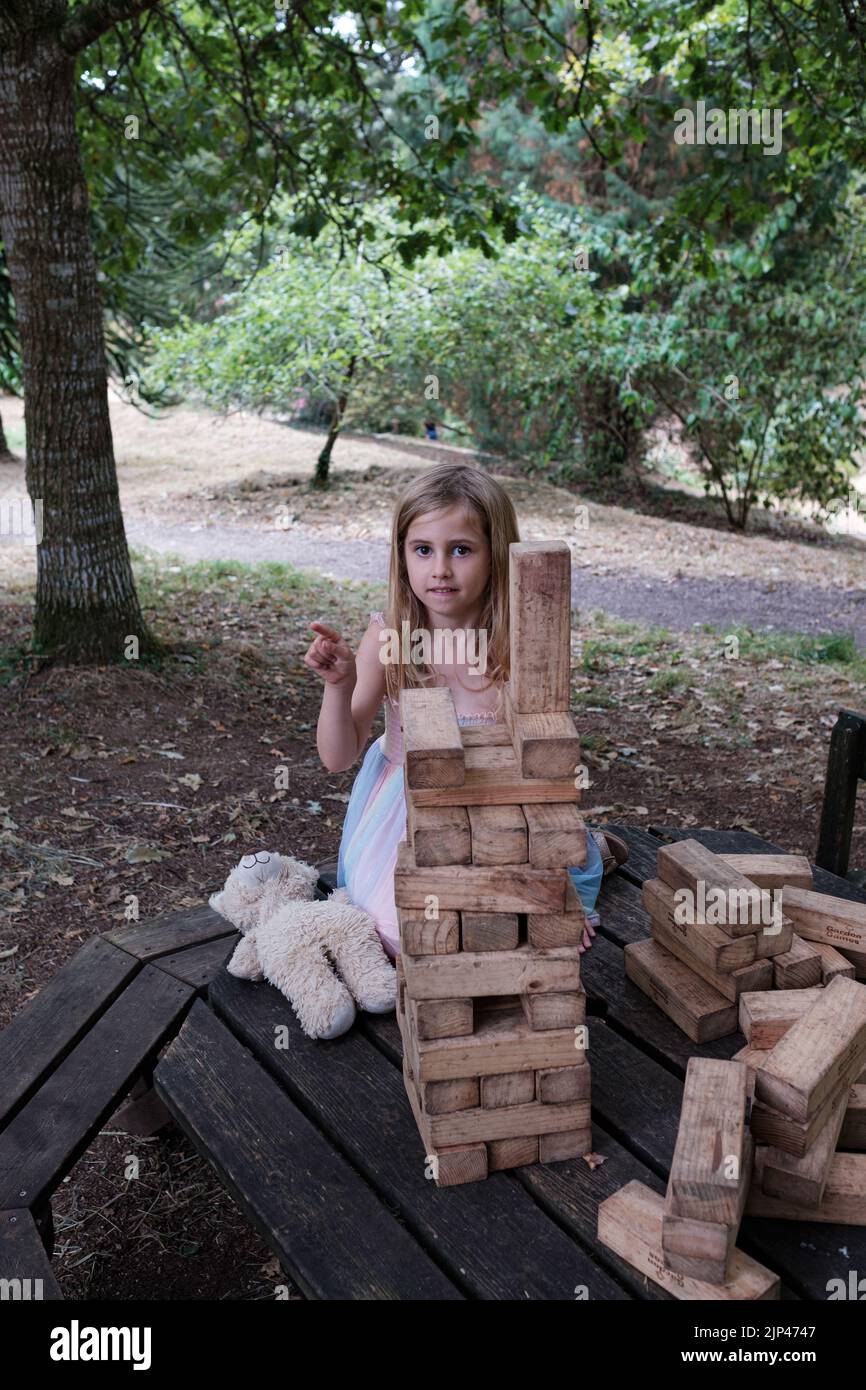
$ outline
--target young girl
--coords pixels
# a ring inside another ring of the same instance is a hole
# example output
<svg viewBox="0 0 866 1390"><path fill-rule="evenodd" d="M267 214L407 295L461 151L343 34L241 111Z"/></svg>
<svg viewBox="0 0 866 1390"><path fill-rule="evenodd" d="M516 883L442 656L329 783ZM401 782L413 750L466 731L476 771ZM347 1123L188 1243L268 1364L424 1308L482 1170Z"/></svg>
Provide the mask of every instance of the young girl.
<svg viewBox="0 0 866 1390"><path fill-rule="evenodd" d="M502 487L479 468L444 463L427 471L410 485L396 505L393 521L387 613L374 612L355 656L340 634L319 621L310 626L318 634L303 660L325 681L316 745L325 768L334 773L351 767L365 746L378 708L385 700L385 732L367 751L351 792L339 850L337 885L347 887L351 900L372 914L385 949L393 959L399 952L399 928L392 885L398 845L406 836L402 735L398 704L400 688L444 684L451 689L460 726L502 722L501 690L509 675L509 544L520 539L513 505ZM623 842L595 831L589 835L586 866L568 868L588 916L581 951L589 947L600 917L594 909L603 873L628 853ZM467 631L465 648L456 639L453 646L476 662L434 661L429 667L405 658L401 636L406 620L409 634L426 630L434 657L436 628ZM398 636L396 660L380 661L380 635L386 627ZM486 632L486 661L478 655ZM467 632L474 629L474 646Z"/></svg>

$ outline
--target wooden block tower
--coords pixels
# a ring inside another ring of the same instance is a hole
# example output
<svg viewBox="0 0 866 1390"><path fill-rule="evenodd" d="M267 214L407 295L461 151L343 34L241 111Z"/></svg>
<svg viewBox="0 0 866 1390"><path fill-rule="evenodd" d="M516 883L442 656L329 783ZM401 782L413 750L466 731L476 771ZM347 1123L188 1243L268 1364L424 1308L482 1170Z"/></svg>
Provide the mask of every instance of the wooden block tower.
<svg viewBox="0 0 866 1390"><path fill-rule="evenodd" d="M578 809L579 736L569 711L571 556L566 542L512 544L510 548L510 680L505 692L505 724L460 729L449 689L404 690L401 697L408 838L400 846L395 873L395 898L401 927L397 1013L403 1041L405 1085L437 1186L480 1180L498 1169L571 1158L591 1151L590 1070L586 1053L585 996L580 983L580 943L586 919L567 868L586 863L586 831Z"/></svg>

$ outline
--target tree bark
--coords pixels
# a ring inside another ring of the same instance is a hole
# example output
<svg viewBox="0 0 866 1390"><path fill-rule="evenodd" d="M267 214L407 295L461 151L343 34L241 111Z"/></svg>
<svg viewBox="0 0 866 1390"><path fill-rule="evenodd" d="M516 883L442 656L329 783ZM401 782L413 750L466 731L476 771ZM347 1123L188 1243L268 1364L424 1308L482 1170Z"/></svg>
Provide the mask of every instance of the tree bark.
<svg viewBox="0 0 866 1390"><path fill-rule="evenodd" d="M139 657L164 650L146 628L136 593L121 511L109 417L102 316L90 230L88 193L75 128L74 78L75 58L63 49L44 6L33 6L32 18L27 7L15 7L16 19L2 21L0 36L0 224L15 303L22 355L27 443L26 482L31 501L42 500L43 539L38 546L34 647L71 663L116 662L135 654L134 637Z"/></svg>

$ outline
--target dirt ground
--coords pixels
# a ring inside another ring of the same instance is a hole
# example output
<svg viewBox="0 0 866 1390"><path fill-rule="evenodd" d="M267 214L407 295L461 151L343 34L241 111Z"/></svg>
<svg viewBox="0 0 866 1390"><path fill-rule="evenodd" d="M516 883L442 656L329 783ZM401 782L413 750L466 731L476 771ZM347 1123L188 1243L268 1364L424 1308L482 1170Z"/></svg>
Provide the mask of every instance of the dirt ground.
<svg viewBox="0 0 866 1390"><path fill-rule="evenodd" d="M282 849L314 863L336 854L345 806L357 768L335 776L322 770L314 740L322 688L302 662L313 618L331 623L357 643L370 611L385 602L384 587L231 564L179 565L159 556L137 559L136 572L146 616L159 634L179 646L161 668L36 669L20 655L28 637L32 599L28 562L0 549L0 681L4 717L0 729L0 1026L6 1024L91 935L122 923L132 894L141 918L201 903L249 848ZM830 727L839 708L864 706L863 662L849 651L807 643L799 649L746 633L734 656L713 633L674 634L618 623L598 612L581 618L573 633L573 701L592 781L582 807L589 820L751 828L791 852L814 853ZM55 1197L56 1269L66 1297L266 1299L288 1280L188 1141L172 1129L149 1141L118 1134L110 1121ZM197 526L224 518L249 526L281 509L331 541L361 532L382 540L395 490L419 459L352 440L339 453L340 487L331 498L310 492L311 436L258 422L184 418L118 426L121 488L125 509ZM746 539L593 503L587 537L599 565L640 564L657 576L678 566L704 575L723 565L766 579L770 565L829 591L839 583L863 584L863 548L769 538ZM525 537L569 535L576 500L562 489L514 478ZM866 816L860 803L851 864L866 866ZM124 1158L131 1152L141 1157L141 1178L124 1179ZM278 768L288 769L288 790L277 785Z"/></svg>

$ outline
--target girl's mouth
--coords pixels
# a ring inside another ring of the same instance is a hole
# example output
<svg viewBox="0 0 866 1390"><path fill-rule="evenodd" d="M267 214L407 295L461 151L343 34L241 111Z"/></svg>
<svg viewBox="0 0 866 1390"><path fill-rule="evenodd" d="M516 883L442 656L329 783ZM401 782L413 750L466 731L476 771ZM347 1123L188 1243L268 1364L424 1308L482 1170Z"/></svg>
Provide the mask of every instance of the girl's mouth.
<svg viewBox="0 0 866 1390"><path fill-rule="evenodd" d="M440 595L446 595L456 593L457 589L453 587L435 587L429 591Z"/></svg>

